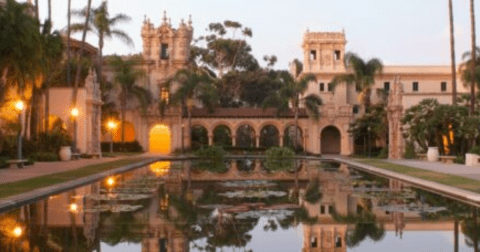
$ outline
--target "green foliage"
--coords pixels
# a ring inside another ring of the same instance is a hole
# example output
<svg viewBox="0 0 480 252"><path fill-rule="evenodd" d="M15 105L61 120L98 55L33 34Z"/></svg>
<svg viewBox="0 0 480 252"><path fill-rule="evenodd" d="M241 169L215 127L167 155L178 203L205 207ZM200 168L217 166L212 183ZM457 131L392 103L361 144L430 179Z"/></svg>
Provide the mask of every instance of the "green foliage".
<svg viewBox="0 0 480 252"><path fill-rule="evenodd" d="M295 160L294 161L295 156L295 152L291 149L287 147L273 147L269 149L265 152L266 158L265 167L270 170L275 171L283 171L290 170L294 168Z"/></svg>
<svg viewBox="0 0 480 252"><path fill-rule="evenodd" d="M6 157L2 157L4 156L0 157L0 168L7 168L9 167L9 163L8 165L7 160L10 158Z"/></svg>
<svg viewBox="0 0 480 252"><path fill-rule="evenodd" d="M221 147L217 146L209 146L209 147L201 149L195 152L195 156L199 157L201 159L195 163L195 168L201 170L207 170L213 172L222 172L226 169L225 165L223 161L224 157L226 154L225 150Z"/></svg>
<svg viewBox="0 0 480 252"><path fill-rule="evenodd" d="M52 152L38 152L30 154L29 159L31 159L35 161L46 162L50 162L59 161L58 156L56 153Z"/></svg>
<svg viewBox="0 0 480 252"><path fill-rule="evenodd" d="M464 156L457 156L455 160L454 159L454 163L459 164L465 164L466 161Z"/></svg>
<svg viewBox="0 0 480 252"><path fill-rule="evenodd" d="M321 192L320 191L320 185L319 180L320 179L316 178L309 182L309 183L307 186L305 194L305 200L308 202L313 204L318 202L321 200L322 196Z"/></svg>
<svg viewBox="0 0 480 252"><path fill-rule="evenodd" d="M416 154L414 146L415 145L411 142L407 142L405 146L405 150L404 157L406 159L414 159L416 158Z"/></svg>
<svg viewBox="0 0 480 252"><path fill-rule="evenodd" d="M467 152L470 153L480 155L480 145L477 145L473 147Z"/></svg>
<svg viewBox="0 0 480 252"><path fill-rule="evenodd" d="M357 118L355 120L351 125L350 123L349 131L356 139L363 138L369 134L369 128L371 140L380 139L386 139L388 132L388 121L387 117L386 104L381 103L370 106L368 111L364 114Z"/></svg>
<svg viewBox="0 0 480 252"><path fill-rule="evenodd" d="M382 148L378 156L377 157L377 158L382 159L387 159L388 157L388 151L389 153L388 147L383 147L385 148Z"/></svg>
<svg viewBox="0 0 480 252"><path fill-rule="evenodd" d="M116 152L125 152L142 153L143 149L141 145L140 145L138 141L135 141L131 142L124 142L126 143L118 142L114 142L113 145L113 151ZM101 148L102 152L109 152L110 150L110 142L102 142L101 144Z"/></svg>

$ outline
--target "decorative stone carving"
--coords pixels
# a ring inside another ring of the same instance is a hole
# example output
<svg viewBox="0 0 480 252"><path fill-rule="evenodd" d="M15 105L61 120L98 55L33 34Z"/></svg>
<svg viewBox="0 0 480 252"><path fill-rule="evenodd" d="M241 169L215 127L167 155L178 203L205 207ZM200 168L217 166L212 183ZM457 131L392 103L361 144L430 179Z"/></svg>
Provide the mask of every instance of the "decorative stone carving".
<svg viewBox="0 0 480 252"><path fill-rule="evenodd" d="M398 76L396 76L394 81L393 86L388 97L388 103L387 114L389 126L389 159L400 159L403 157L404 141L402 134L400 121L402 117L403 113L403 107L402 103L403 95L403 86Z"/></svg>

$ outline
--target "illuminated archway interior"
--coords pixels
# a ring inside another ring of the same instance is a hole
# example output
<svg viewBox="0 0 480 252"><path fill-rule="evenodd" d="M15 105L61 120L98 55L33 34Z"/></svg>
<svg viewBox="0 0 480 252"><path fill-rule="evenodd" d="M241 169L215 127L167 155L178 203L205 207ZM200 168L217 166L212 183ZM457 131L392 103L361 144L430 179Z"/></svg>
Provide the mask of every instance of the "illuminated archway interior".
<svg viewBox="0 0 480 252"><path fill-rule="evenodd" d="M167 126L163 125L156 125L150 130L149 139L150 144L149 145L149 149L150 153L165 154L169 154L171 151L171 134L170 130Z"/></svg>
<svg viewBox="0 0 480 252"><path fill-rule="evenodd" d="M125 123L125 142L131 142L135 141L135 132L134 125L131 123L127 121ZM116 142L120 142L121 140L122 131L121 122L119 122L114 132L113 137L113 141Z"/></svg>
<svg viewBox="0 0 480 252"><path fill-rule="evenodd" d="M157 177L162 177L168 174L168 172L170 168L170 161L159 161L161 162L156 162L150 165L150 171L154 173Z"/></svg>

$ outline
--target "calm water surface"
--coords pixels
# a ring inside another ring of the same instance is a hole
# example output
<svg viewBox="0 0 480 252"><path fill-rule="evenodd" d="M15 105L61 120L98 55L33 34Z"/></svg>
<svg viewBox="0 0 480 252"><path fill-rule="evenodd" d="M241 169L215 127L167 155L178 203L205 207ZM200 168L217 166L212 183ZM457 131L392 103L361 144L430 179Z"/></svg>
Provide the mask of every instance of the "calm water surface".
<svg viewBox="0 0 480 252"><path fill-rule="evenodd" d="M225 181L226 174L212 174L204 181L205 174L193 172L188 177L185 167L191 164L161 162L57 195L53 195L37 202L5 213L0 213L0 251L101 251L105 252L136 251L140 252L227 251L317 252L404 251L474 251L474 244L480 240L474 233L480 233L480 224L473 219L475 208L456 201L410 187L399 182L360 173L338 165L310 162L302 166L316 171L306 180L299 181L299 197L295 197L295 184L293 180L246 180L256 165L244 160L237 163L241 181Z"/></svg>

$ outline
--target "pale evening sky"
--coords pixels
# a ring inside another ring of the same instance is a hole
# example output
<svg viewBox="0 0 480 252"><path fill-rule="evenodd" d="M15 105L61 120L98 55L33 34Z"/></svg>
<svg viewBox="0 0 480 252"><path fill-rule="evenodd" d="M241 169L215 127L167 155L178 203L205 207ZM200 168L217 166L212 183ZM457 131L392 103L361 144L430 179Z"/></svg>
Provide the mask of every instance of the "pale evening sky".
<svg viewBox="0 0 480 252"><path fill-rule="evenodd" d="M249 39L254 54L263 66L263 55L274 55L278 57L277 69L285 69L294 58L302 58L302 34L308 29L312 31L341 31L345 29L347 40L347 51L354 51L364 58L379 57L385 64L406 65L450 65L448 7L448 0L342 0L330 1L308 0L301 1L289 0L243 0L211 0L207 1L195 0L109 0L109 10L111 14L124 13L132 17L132 21L118 27L127 32L134 39L135 47L131 49L117 40L106 41L104 54L127 54L141 52L142 46L140 31L145 14L157 28L160 23L165 9L175 28L183 17L186 22L191 13L192 17L195 37L205 34L205 30L209 23L227 20L237 21L253 29L253 38ZM469 0L454 0L457 62L461 59L461 54L470 48ZM67 23L67 0L52 0L54 28L63 29ZM39 0L41 18L45 18L47 11L47 0ZM86 6L87 0L72 0L72 9L78 9ZM94 34L87 36L87 40L96 47L99 42ZM93 0L92 4L95 8L103 0ZM480 25L477 21L477 32L480 36ZM477 14L480 7L478 2L475 9ZM73 19L74 23L81 20Z"/></svg>

